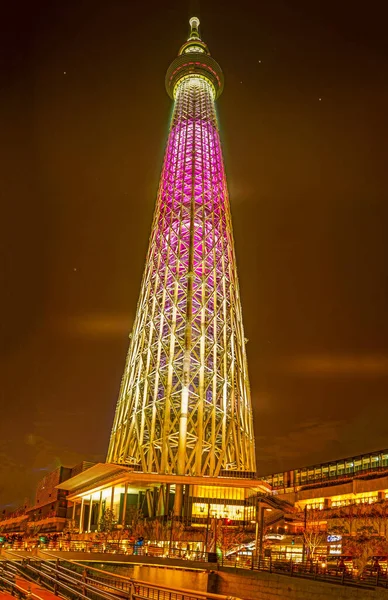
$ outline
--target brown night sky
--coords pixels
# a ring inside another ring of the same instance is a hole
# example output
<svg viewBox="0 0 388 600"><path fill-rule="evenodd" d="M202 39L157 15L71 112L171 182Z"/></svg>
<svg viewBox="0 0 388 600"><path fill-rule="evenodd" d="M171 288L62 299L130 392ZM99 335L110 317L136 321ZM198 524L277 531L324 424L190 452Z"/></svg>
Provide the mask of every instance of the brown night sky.
<svg viewBox="0 0 388 600"><path fill-rule="evenodd" d="M229 184L245 324L255 422L259 474L388 447L388 259L388 186L387 182L388 68L385 2L286 0L209 0L201 3L202 35L225 72L226 86L218 107ZM104 460L141 279L171 107L164 86L164 73L186 37L190 3L177 0L133 2L125 0L49 2L12 2L2 9L0 40L0 87L1 191L3 223L2 352L0 434L0 505L17 505L32 493L36 481L57 464L71 465L83 459Z"/></svg>

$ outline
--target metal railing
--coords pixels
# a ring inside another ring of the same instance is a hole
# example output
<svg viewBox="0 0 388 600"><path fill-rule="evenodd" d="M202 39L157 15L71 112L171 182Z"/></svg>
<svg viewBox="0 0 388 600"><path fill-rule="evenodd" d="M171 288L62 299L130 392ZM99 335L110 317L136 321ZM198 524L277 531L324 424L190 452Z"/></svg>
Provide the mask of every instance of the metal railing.
<svg viewBox="0 0 388 600"><path fill-rule="evenodd" d="M0 572L0 591L4 591L9 592L11 596L15 596L21 599L27 599L43 600L42 597L28 589L27 590L17 584L8 574L4 574Z"/></svg>
<svg viewBox="0 0 388 600"><path fill-rule="evenodd" d="M301 577L345 585L350 586L375 588L380 587L388 589L388 575L387 570L371 567L366 569L362 574L358 574L356 570L323 561L310 561L300 562L291 560L287 560L267 558L257 558L253 555L246 555L236 555L230 558L222 557L219 563L220 567L231 567L235 569L244 569L264 571L296 577Z"/></svg>
<svg viewBox="0 0 388 600"><path fill-rule="evenodd" d="M159 546L155 544L149 544L139 545L135 543L129 543L125 540L108 540L104 541L98 540L68 540L60 539L46 543L37 541L29 542L17 542L3 545L4 550L25 551L32 551L36 549L47 551L78 552L92 553L119 554L134 556L143 556L184 559L204 562L208 562L208 552L171 547L167 541L164 546Z"/></svg>
<svg viewBox="0 0 388 600"><path fill-rule="evenodd" d="M85 567L74 561L68 561L54 557L54 560L41 560L34 558L25 559L18 563L11 561L3 561L1 576L11 582L15 575L37 581L54 592L54 594L70 600L118 600L119 597L132 600L242 600L213 593L176 588L160 584L156 585L151 583L126 577L91 567Z"/></svg>
<svg viewBox="0 0 388 600"><path fill-rule="evenodd" d="M256 570L296 577L300 577L335 583L348 586L369 587L380 587L388 589L388 576L387 569L370 566L361 575L354 569L342 566L324 560L310 561L286 560L282 558L271 557L259 559L252 553L245 552L227 556L218 556L218 567L231 567L235 569ZM79 562L60 558L46 550L47 560L27 559L25 554L17 556L27 564L38 566L46 574L53 576L53 561L55 561L55 570L56 576L60 575L64 582L68 576L81 582L83 576L81 570L85 568L80 566ZM131 579L97 569L87 566L88 575L86 583L91 585L96 589L115 593L119 590L127 595L131 594ZM155 556L175 558L180 557L175 548ZM140 563L143 556L153 556L140 548L136 554ZM191 560L207 560L207 553L199 553ZM106 548L104 552L113 552ZM92 553L98 550L88 550Z"/></svg>
<svg viewBox="0 0 388 600"><path fill-rule="evenodd" d="M19 566L12 565L7 561L2 567L2 571L0 574L0 588L3 587L13 595L23 598L29 599L32 597L38 600L44 599L30 589L26 589L15 583L15 577L18 576L25 579L27 575L27 580L32 581L31 573L25 574L24 569ZM47 574L42 575L38 569L30 566L30 571L36 574L36 578L39 583L42 583L42 578L53 585L45 585L57 595L67 598L82 600L89 600L86 595L78 590L76 590L62 582L59 583L56 577L52 577ZM114 596L102 600L118 600ZM12 587L8 588L7 582Z"/></svg>

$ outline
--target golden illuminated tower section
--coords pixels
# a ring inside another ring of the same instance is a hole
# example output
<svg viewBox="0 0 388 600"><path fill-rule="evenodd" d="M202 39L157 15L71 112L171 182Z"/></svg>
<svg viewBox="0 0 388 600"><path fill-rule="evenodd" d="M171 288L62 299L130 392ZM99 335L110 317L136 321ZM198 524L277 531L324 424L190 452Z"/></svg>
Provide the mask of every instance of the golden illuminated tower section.
<svg viewBox="0 0 388 600"><path fill-rule="evenodd" d="M190 19L190 36L167 71L166 87L174 105L142 284L108 451L107 462L130 465L144 472L164 474L217 476L227 471L255 473L254 437L243 324L230 211L215 105L223 87L222 71L199 36L199 19Z"/></svg>

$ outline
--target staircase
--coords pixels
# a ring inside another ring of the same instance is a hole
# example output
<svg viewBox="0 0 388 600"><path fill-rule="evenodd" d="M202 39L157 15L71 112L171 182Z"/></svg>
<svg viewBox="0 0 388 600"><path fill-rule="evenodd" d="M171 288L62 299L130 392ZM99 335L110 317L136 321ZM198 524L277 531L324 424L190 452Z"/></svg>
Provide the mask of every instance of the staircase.
<svg viewBox="0 0 388 600"><path fill-rule="evenodd" d="M275 511L270 513L269 517L264 519L264 528L271 527L283 519L284 519L285 514L283 510L279 509L275 510Z"/></svg>
<svg viewBox="0 0 388 600"><path fill-rule="evenodd" d="M228 596L206 592L153 584L145 581L132 579L117 574L81 564L75 561L61 559L52 555L48 559L31 558L25 559L21 562L17 562L21 558L16 556L14 561L3 561L0 566L0 592L4 587L8 590L11 585L11 592L26 600L57 600L58 596L66 600L110 600L119 600L123 598L130 600L229 600ZM10 600L8 596L0 600ZM240 597L233 600L242 600Z"/></svg>

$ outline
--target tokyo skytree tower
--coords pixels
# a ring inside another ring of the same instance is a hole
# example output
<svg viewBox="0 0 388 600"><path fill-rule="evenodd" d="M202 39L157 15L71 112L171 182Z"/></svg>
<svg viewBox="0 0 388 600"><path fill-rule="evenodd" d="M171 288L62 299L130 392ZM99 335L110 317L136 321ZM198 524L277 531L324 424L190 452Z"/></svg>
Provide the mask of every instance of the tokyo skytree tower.
<svg viewBox="0 0 388 600"><path fill-rule="evenodd" d="M199 35L199 18L192 17L190 35L166 73L166 90L174 102L174 106L160 182L144 274L108 451L107 462L128 465L147 473L205 476L219 476L227 471L255 473L254 435L242 315L227 187L215 107L215 101L223 91L223 73Z"/></svg>

